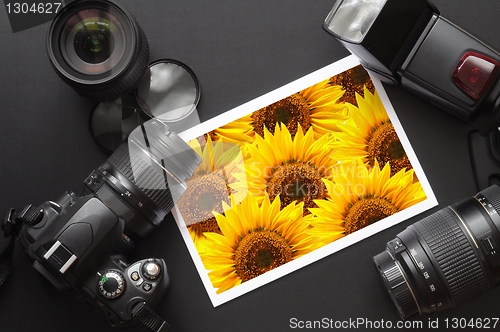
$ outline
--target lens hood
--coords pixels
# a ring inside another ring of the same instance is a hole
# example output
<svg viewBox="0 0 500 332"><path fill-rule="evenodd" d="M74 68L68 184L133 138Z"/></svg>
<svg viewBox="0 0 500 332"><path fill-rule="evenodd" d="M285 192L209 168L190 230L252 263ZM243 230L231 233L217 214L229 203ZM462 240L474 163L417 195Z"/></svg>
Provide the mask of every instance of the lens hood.
<svg viewBox="0 0 500 332"><path fill-rule="evenodd" d="M68 4L57 15L50 26L47 37L47 53L54 70L69 85L80 94L97 101L114 100L136 88L148 67L149 47L145 34L137 22L123 7L112 1L96 0L78 0Z"/></svg>

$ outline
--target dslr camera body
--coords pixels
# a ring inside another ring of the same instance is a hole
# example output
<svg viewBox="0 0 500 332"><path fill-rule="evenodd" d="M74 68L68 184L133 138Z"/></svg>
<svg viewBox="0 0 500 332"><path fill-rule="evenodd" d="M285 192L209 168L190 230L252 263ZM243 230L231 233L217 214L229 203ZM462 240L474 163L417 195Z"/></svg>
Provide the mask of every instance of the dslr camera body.
<svg viewBox="0 0 500 332"><path fill-rule="evenodd" d="M29 205L16 217L18 221L24 222L18 237L18 241L30 258L34 260L33 267L59 290L77 289L81 297L103 311L113 326L125 327L137 322L139 313L145 308L154 306L164 297L169 285L169 278L165 262L161 259L148 258L127 265L125 256L133 250L133 243L124 236L125 222L93 193L79 198L73 193L66 193L57 200L45 202L37 208Z"/></svg>
<svg viewBox="0 0 500 332"><path fill-rule="evenodd" d="M84 300L88 301L103 312L113 326L122 327L142 323L154 331L169 331L169 325L151 310L164 296L170 284L166 263L160 258L147 258L128 264L127 257L133 250L136 242L143 239L160 224L181 196L186 187L185 180L190 177L201 160L194 151L162 122L158 120L150 120L133 131L125 142L109 157L107 161L92 172L85 181L85 194L81 197L69 191L55 201L48 201L37 207L29 205L18 213L11 208L4 218L1 226L6 236L11 237L11 245L15 235L19 243L34 262L33 267L58 290L76 289Z"/></svg>

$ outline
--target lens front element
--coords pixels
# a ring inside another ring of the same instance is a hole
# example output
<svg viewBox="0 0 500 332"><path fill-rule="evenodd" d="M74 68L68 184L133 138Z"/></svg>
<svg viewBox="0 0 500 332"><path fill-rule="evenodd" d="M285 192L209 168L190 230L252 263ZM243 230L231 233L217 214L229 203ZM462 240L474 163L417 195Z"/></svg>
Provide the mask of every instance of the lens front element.
<svg viewBox="0 0 500 332"><path fill-rule="evenodd" d="M83 74L90 75L98 75L111 71L109 70L120 71L117 67L124 56L127 45L126 34L118 19L113 14L94 8L79 11L69 18L62 33L61 40L61 49L66 62L75 70Z"/></svg>
<svg viewBox="0 0 500 332"><path fill-rule="evenodd" d="M83 61L91 64L95 64L103 62L108 59L113 52L114 46L114 37L110 30L110 26L113 27L112 22L101 22L97 20L92 22L81 24L77 28L77 32L74 41L74 46L76 53Z"/></svg>

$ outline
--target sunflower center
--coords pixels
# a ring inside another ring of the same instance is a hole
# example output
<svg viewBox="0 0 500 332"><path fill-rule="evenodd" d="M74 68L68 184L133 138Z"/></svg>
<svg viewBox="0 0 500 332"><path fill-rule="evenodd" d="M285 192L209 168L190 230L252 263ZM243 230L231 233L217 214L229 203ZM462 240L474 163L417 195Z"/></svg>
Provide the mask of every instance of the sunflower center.
<svg viewBox="0 0 500 332"><path fill-rule="evenodd" d="M391 168L391 175L395 174L402 169L411 169L412 167L404 149L394 128L391 123L385 123L377 128L374 132L368 144L368 155L369 161L372 166L375 164L375 160L377 160L382 168L389 161Z"/></svg>
<svg viewBox="0 0 500 332"><path fill-rule="evenodd" d="M200 222L207 221L213 218L213 210L222 213L223 209L222 204L223 201L229 204L229 197L230 191L224 179L214 173L210 173L190 179L187 188L178 204L181 213L187 225L189 226Z"/></svg>
<svg viewBox="0 0 500 332"><path fill-rule="evenodd" d="M205 232L212 232L219 233L220 235L221 232L216 219L217 218L213 217L212 218L195 223L188 226L190 228L194 231L199 235L201 236Z"/></svg>
<svg viewBox="0 0 500 332"><path fill-rule="evenodd" d="M356 93L364 97L364 86L372 93L374 93L375 89L370 77L364 68L360 65L355 67L335 76L330 78L331 85L338 85L342 86L345 91L344 95L340 98L338 102L347 102L357 106Z"/></svg>
<svg viewBox="0 0 500 332"><path fill-rule="evenodd" d="M352 233L364 227L374 223L391 215L397 212L397 208L388 201L384 199L373 197L375 198L364 198L354 203L349 210L345 219L345 233L348 234Z"/></svg>
<svg viewBox="0 0 500 332"><path fill-rule="evenodd" d="M268 271L284 264L292 260L293 256L292 250L287 241L276 232L267 230L262 230L249 233L239 243L235 252L235 269L237 274L243 281L247 281Z"/></svg>
<svg viewBox="0 0 500 332"><path fill-rule="evenodd" d="M210 211L214 209L220 202L220 197L218 197L213 192L208 192L204 193L203 197L200 201L200 204L199 209L205 211Z"/></svg>
<svg viewBox="0 0 500 332"><path fill-rule="evenodd" d="M324 175L321 169L316 168L306 163L297 162L286 164L276 167L274 172L270 177L268 181L267 191L272 202L276 196L280 195L282 209L294 201L304 202L304 213L308 215L309 211L307 208L316 206L314 202L315 199L322 199L326 197L327 191L322 179Z"/></svg>
<svg viewBox="0 0 500 332"><path fill-rule="evenodd" d="M299 123L305 132L311 125L311 120L310 115L311 111L309 105L303 96L297 93L261 109L252 114L253 125L256 133L263 137L264 135L264 126L272 133L274 133L275 127L278 123L282 123L286 126L293 137L296 133L298 128Z"/></svg>
<svg viewBox="0 0 500 332"><path fill-rule="evenodd" d="M306 196L306 192L307 184L301 179L299 179L294 182L288 184L288 187L286 191L286 194L290 199L295 200L301 200Z"/></svg>
<svg viewBox="0 0 500 332"><path fill-rule="evenodd" d="M391 142L388 148L390 158L395 159L399 159L404 158L405 154L404 148L399 140Z"/></svg>
<svg viewBox="0 0 500 332"><path fill-rule="evenodd" d="M366 83L370 81L370 77L366 70L361 66L357 66L353 68L352 69L352 84L354 85L363 87Z"/></svg>
<svg viewBox="0 0 500 332"><path fill-rule="evenodd" d="M281 123L288 124L292 118L293 117L291 112L288 108L282 107L278 107L275 111L275 115L276 123Z"/></svg>

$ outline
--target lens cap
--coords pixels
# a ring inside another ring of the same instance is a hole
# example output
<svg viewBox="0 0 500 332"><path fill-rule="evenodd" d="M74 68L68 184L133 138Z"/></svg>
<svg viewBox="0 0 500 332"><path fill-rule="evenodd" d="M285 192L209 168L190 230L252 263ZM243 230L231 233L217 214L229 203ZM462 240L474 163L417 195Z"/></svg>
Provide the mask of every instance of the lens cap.
<svg viewBox="0 0 500 332"><path fill-rule="evenodd" d="M173 59L160 59L151 63L136 91L136 101L141 110L150 118L157 118L168 124L170 128L179 133L199 123L198 115L195 111L200 98L200 88L199 83L194 73L188 66L181 62Z"/></svg>
<svg viewBox="0 0 500 332"><path fill-rule="evenodd" d="M124 141L133 130L145 121L141 111L135 106L135 99L134 95L127 95L114 101L107 102L95 103L92 110L90 125L92 134L97 144L106 152L111 153Z"/></svg>

